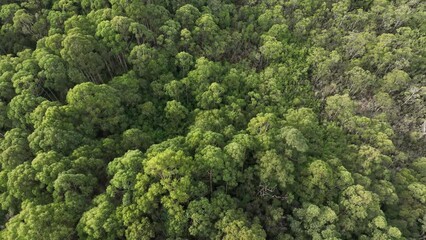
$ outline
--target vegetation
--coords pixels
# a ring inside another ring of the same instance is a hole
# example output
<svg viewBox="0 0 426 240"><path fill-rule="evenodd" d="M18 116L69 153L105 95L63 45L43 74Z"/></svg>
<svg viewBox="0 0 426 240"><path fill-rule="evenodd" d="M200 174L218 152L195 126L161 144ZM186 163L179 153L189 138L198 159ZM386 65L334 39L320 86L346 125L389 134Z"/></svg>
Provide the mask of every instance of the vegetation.
<svg viewBox="0 0 426 240"><path fill-rule="evenodd" d="M426 2L419 0L300 0L231 1L227 0L156 1L94 0L0 0L0 239L62 240L75 239L426 239Z"/></svg>

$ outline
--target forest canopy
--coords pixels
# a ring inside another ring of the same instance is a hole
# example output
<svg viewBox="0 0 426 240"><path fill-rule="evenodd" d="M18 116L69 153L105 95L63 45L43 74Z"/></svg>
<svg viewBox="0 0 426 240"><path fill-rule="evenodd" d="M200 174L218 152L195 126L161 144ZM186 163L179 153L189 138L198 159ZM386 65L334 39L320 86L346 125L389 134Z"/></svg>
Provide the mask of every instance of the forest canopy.
<svg viewBox="0 0 426 240"><path fill-rule="evenodd" d="M419 0L237 0L155 0L0 0L0 239L10 240L139 239L226 239L231 240L290 239L426 239L426 2Z"/></svg>

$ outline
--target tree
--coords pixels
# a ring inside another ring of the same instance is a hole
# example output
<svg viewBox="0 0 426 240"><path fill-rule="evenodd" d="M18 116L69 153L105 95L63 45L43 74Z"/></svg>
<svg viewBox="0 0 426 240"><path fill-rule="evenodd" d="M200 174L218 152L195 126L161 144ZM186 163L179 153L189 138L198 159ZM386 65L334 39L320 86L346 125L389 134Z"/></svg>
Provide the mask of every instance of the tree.
<svg viewBox="0 0 426 240"><path fill-rule="evenodd" d="M178 52L178 50L175 44L175 43L179 38L180 31L181 25L177 22L173 20L169 20L164 23L164 25L160 27L161 34L157 39L158 42L164 45L164 49L168 52L172 54Z"/></svg>
<svg viewBox="0 0 426 240"><path fill-rule="evenodd" d="M15 93L12 82L12 78L14 74L14 68L12 64L11 65L12 59L9 57L1 57L0 60L0 74L1 72L0 79L0 87L1 93L0 98L9 101L14 97Z"/></svg>
<svg viewBox="0 0 426 240"><path fill-rule="evenodd" d="M79 115L78 119L83 123L78 127L87 134L99 134L95 131L100 131L108 134L122 129L125 125L123 113L124 110L120 102L117 90L107 85L96 85L92 83L83 83L76 86L68 92L66 100L67 99L69 110Z"/></svg>
<svg viewBox="0 0 426 240"><path fill-rule="evenodd" d="M321 146L323 143L321 139L322 135L318 119L313 110L309 108L300 108L298 109L290 109L285 116L285 124L295 128L300 132L307 141L308 146L310 143L310 148L314 148L312 152L319 151L319 149L317 149L313 146ZM298 132L291 129L289 135L297 135L301 140L302 138Z"/></svg>
<svg viewBox="0 0 426 240"><path fill-rule="evenodd" d="M7 185L8 193L15 198L22 201L29 200L34 200L38 198L42 198L43 197L41 193L42 187L40 183L36 179L35 174L35 170L31 166L30 162L24 162L16 167L7 174Z"/></svg>
<svg viewBox="0 0 426 240"><path fill-rule="evenodd" d="M70 171L66 172L63 172L59 174L53 185L54 189L53 194L52 194L55 202L64 202L68 207L73 208L76 213L82 213L85 209L90 200L93 196L94 191L97 184L96 178L90 175L86 175L77 173L73 173Z"/></svg>
<svg viewBox="0 0 426 240"><path fill-rule="evenodd" d="M332 189L336 186L333 170L330 165L326 162L321 160L315 160L310 162L308 166L302 171L300 180L303 187L298 191L303 199L307 202L311 202L317 204L321 204L328 200L332 199L334 196Z"/></svg>
<svg viewBox="0 0 426 240"><path fill-rule="evenodd" d="M176 12L175 16L182 26L182 27L190 30L194 27L196 20L201 16L200 12L197 8L190 4L186 4L177 9Z"/></svg>
<svg viewBox="0 0 426 240"><path fill-rule="evenodd" d="M180 76L185 77L194 64L194 60L192 55L186 52L180 52L176 55L175 59L176 57L175 63L178 68L178 70L180 74Z"/></svg>
<svg viewBox="0 0 426 240"><path fill-rule="evenodd" d="M16 11L13 18L14 28L23 33L23 34L32 35L36 35L33 29L33 26L35 22L35 17L28 13L23 9L20 9Z"/></svg>
<svg viewBox="0 0 426 240"><path fill-rule="evenodd" d="M410 81L410 77L409 76L406 72L399 70L393 70L393 71L385 75L382 81L382 89L385 91L393 92L393 91L397 92L402 90Z"/></svg>
<svg viewBox="0 0 426 240"><path fill-rule="evenodd" d="M72 111L70 111L68 107L51 106L53 107L48 107L40 124L28 137L30 149L35 153L41 150L45 152L52 150L60 153L69 154L75 148L87 141L82 134L78 132L76 128L70 120Z"/></svg>
<svg viewBox="0 0 426 240"><path fill-rule="evenodd" d="M42 102L45 100L44 98L35 96L28 92L24 92L15 97L11 100L8 106L8 118L13 121L13 122L16 127L20 127L24 128L28 127L31 123L30 116L31 112Z"/></svg>
<svg viewBox="0 0 426 240"><path fill-rule="evenodd" d="M324 206L320 207L316 205L308 203L304 203L302 207L294 210L294 217L296 218L291 220L291 227L292 231L300 236L310 237L313 239L324 239L322 238L336 239L340 237L335 224L338 219L337 215L331 208Z"/></svg>
<svg viewBox="0 0 426 240"><path fill-rule="evenodd" d="M192 222L188 230L191 235L197 237L205 237L203 238L213 237L215 234L213 223L218 218L213 213L213 209L208 199L204 198L199 200L191 202L188 207L187 213Z"/></svg>
<svg viewBox="0 0 426 240"><path fill-rule="evenodd" d="M156 78L157 76L166 71L167 61L164 56L158 53L155 49L151 47L147 44L144 44L133 47L131 51L129 57L129 61L133 66L133 68L138 75L145 78L150 79Z"/></svg>
<svg viewBox="0 0 426 240"><path fill-rule="evenodd" d="M269 188L273 189L278 188L283 194L287 188L294 182L294 177L293 175L294 167L292 162L279 155L274 150L270 150L261 155L259 159L259 174L261 183Z"/></svg>
<svg viewBox="0 0 426 240"><path fill-rule="evenodd" d="M236 206L236 201L229 196L223 193L218 193L213 196L211 200L206 198L202 198L198 200L192 201L188 206L187 214L191 220L191 224L189 228L189 232L192 236L199 237L208 238L212 238L217 236L218 232L214 225L215 223L223 217L226 211L232 209Z"/></svg>
<svg viewBox="0 0 426 240"><path fill-rule="evenodd" d="M193 31L194 37L198 40L196 40L202 50L203 54L209 57L217 57L224 53L227 40L225 35L215 21L214 17L210 14L202 14L196 21L196 26Z"/></svg>
<svg viewBox="0 0 426 240"><path fill-rule="evenodd" d="M247 131L252 135L256 137L263 148L267 149L273 147L276 142L277 135L277 130L278 120L275 115L271 113L265 114L258 114L256 117L252 118L248 124Z"/></svg>
<svg viewBox="0 0 426 240"><path fill-rule="evenodd" d="M351 93L355 94L362 93L364 94L368 92L370 88L374 87L376 85L376 81L375 77L372 73L367 70L364 70L363 68L356 66L346 73L348 77L349 83L349 88Z"/></svg>
<svg viewBox="0 0 426 240"><path fill-rule="evenodd" d="M37 94L40 90L40 81L36 76L39 70L39 68L36 60L31 56L32 51L28 49L19 53L19 63L16 68L16 72L11 79L16 93L19 94L25 91L29 91L30 93Z"/></svg>
<svg viewBox="0 0 426 240"><path fill-rule="evenodd" d="M284 45L274 37L272 36L265 36L264 39L264 43L260 49L261 52L267 61L276 61L280 60L281 56L282 58L284 53Z"/></svg>
<svg viewBox="0 0 426 240"><path fill-rule="evenodd" d="M342 193L340 198L339 205L342 207L342 211L345 211L345 214L340 216L339 223L339 227L347 234L356 232L360 233L365 226L359 224L360 222L367 221L381 214L379 203L377 196L371 192L366 190L363 186L359 185L354 185L345 189Z"/></svg>
<svg viewBox="0 0 426 240"><path fill-rule="evenodd" d="M214 185L217 184L219 185L222 181L226 184L224 188L231 188L236 186L239 179L240 171L241 165L231 160L228 155L225 154L222 149L214 146L208 145L202 149L195 155L195 159L202 175L208 176L210 189L210 192L213 192Z"/></svg>
<svg viewBox="0 0 426 240"><path fill-rule="evenodd" d="M256 219L252 224L241 211L232 209L227 211L222 219L218 223L217 221L216 227L219 228L220 233L217 237L221 237L224 239L239 239L243 240L254 239L266 239L266 233L258 223L256 223Z"/></svg>
<svg viewBox="0 0 426 240"><path fill-rule="evenodd" d="M29 202L24 202L22 212L10 219L6 226L6 231L1 234L5 239L34 238L42 237L41 238L60 240L58 239L73 239L76 235L73 227L75 223L76 215L71 209L59 203L55 203L44 205L39 205Z"/></svg>
<svg viewBox="0 0 426 240"><path fill-rule="evenodd" d="M186 175L190 172L187 172L189 166L189 162L190 162L192 158L188 156L181 150L176 151L169 148L161 152L148 154L148 159L144 163L144 171L149 175L153 177L162 179Z"/></svg>
<svg viewBox="0 0 426 240"><path fill-rule="evenodd" d="M306 139L300 131L294 128L286 128L282 129L282 137L284 138L287 145L301 152L306 152L309 148L308 144Z"/></svg>
<svg viewBox="0 0 426 240"><path fill-rule="evenodd" d="M77 228L78 233L80 238L90 238L97 239L101 238L106 239L114 239L119 237L123 237L124 232L122 224L117 218L115 214L115 206L112 204L110 199L105 195L99 195L94 201L96 206L85 212L79 221Z"/></svg>
<svg viewBox="0 0 426 240"><path fill-rule="evenodd" d="M122 139L122 145L124 149L133 150L139 149L146 150L147 148L153 144L153 137L151 134L147 133L140 129L136 128L132 128L123 132Z"/></svg>
<svg viewBox="0 0 426 240"><path fill-rule="evenodd" d="M58 178L59 174L68 170L72 167L69 159L62 156L58 153L54 151L50 151L46 153L42 152L38 153L36 157L32 160L31 165L35 172L35 178L46 186L46 190L53 193L54 187L54 181Z"/></svg>
<svg viewBox="0 0 426 240"><path fill-rule="evenodd" d="M72 67L78 69L85 77L89 81L98 83L99 82L104 82L100 74L104 67L104 63L101 56L97 51L98 45L97 47L96 41L93 36L85 34L80 28L74 28L69 30L67 34L62 43L63 48L60 52L62 58ZM72 81L72 76L69 76Z"/></svg>
<svg viewBox="0 0 426 240"><path fill-rule="evenodd" d="M127 61L125 57L126 53L130 50L131 46L131 42L132 36L130 29L133 22L130 18L120 16L116 16L110 20L105 20L99 23L97 26L96 36L101 39L101 43L108 49L111 56L115 58L120 66L124 71L128 71ZM109 69L113 67L110 63L106 63L108 70L113 71L117 71L113 68L112 70Z"/></svg>
<svg viewBox="0 0 426 240"><path fill-rule="evenodd" d="M143 88L148 88L146 81L137 77L134 71L130 71L123 75L114 78L107 84L118 92L122 93L124 94L117 94L120 98L121 102L128 107L133 107L141 103L143 98L140 94Z"/></svg>
<svg viewBox="0 0 426 240"><path fill-rule="evenodd" d="M108 164L108 173L112 178L108 187L107 192L112 197L116 194L121 191L130 191L135 183L137 173L141 170L142 166L142 160L144 156L139 150L131 150L126 153L123 157L115 159ZM130 192L124 194L123 199L128 202L131 198Z"/></svg>
<svg viewBox="0 0 426 240"><path fill-rule="evenodd" d="M67 75L66 65L62 59L58 56L54 54L50 54L45 52L40 52L36 58L38 58L38 64L42 70L38 74L39 78L45 79L43 86L48 89L46 94L53 100L57 100L59 98L55 94L51 92L52 90L60 94L63 98L64 94L70 86Z"/></svg>
<svg viewBox="0 0 426 240"><path fill-rule="evenodd" d="M184 119L188 113L188 110L180 103L174 100L172 101L167 102L165 110L166 114L166 117L174 122L178 122Z"/></svg>
<svg viewBox="0 0 426 240"><path fill-rule="evenodd" d="M23 163L27 161L31 160L32 156L27 138L28 137L28 133L22 129L18 128L14 128L6 132L0 144L1 153L0 154L0 161L2 170L11 170Z"/></svg>
<svg viewBox="0 0 426 240"><path fill-rule="evenodd" d="M341 123L345 124L354 113L355 111L355 104L350 98L348 95L336 95L334 96L328 97L326 101L326 106L325 110L327 114L330 118L334 118L338 119Z"/></svg>
<svg viewBox="0 0 426 240"><path fill-rule="evenodd" d="M222 102L222 96L225 92L225 89L218 83L213 83L209 86L208 90L201 94L201 95L198 100L199 104L199 106L203 109L207 109L218 108Z"/></svg>
<svg viewBox="0 0 426 240"><path fill-rule="evenodd" d="M179 102L175 100L171 101L168 101L164 110L165 111L165 115L168 120L174 124L169 125L172 127L171 131L174 132L182 132L182 127L186 125L187 124L183 121L188 117L189 112L188 109Z"/></svg>

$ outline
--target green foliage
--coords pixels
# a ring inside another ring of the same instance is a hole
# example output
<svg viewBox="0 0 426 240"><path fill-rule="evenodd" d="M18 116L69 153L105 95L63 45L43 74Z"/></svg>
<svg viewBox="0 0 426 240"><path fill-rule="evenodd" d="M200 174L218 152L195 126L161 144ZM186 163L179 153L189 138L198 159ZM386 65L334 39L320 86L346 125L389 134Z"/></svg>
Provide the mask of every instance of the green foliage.
<svg viewBox="0 0 426 240"><path fill-rule="evenodd" d="M308 203L304 203L303 207L298 209L294 209L294 218L296 219L292 220L291 227L293 231L301 235L298 236L312 237L310 238L314 239L337 239L341 236L336 230L337 215L331 208L327 207L321 207Z"/></svg>
<svg viewBox="0 0 426 240"><path fill-rule="evenodd" d="M0 239L330 239L424 239L426 235L426 90L425 81L426 31L424 21L426 4L421 1L352 0L338 1L297 1L293 0L243 1L206 0L198 1L57 0L0 0Z"/></svg>
<svg viewBox="0 0 426 240"><path fill-rule="evenodd" d="M125 125L124 119L122 114L123 112L123 108L120 103L120 99L116 90L107 85L96 85L92 83L84 83L78 85L69 91L67 95L67 101L71 111L75 114L79 115L82 123L78 128L83 128L85 132L93 131L93 129L99 129L106 132L114 132L121 128L121 125Z"/></svg>

